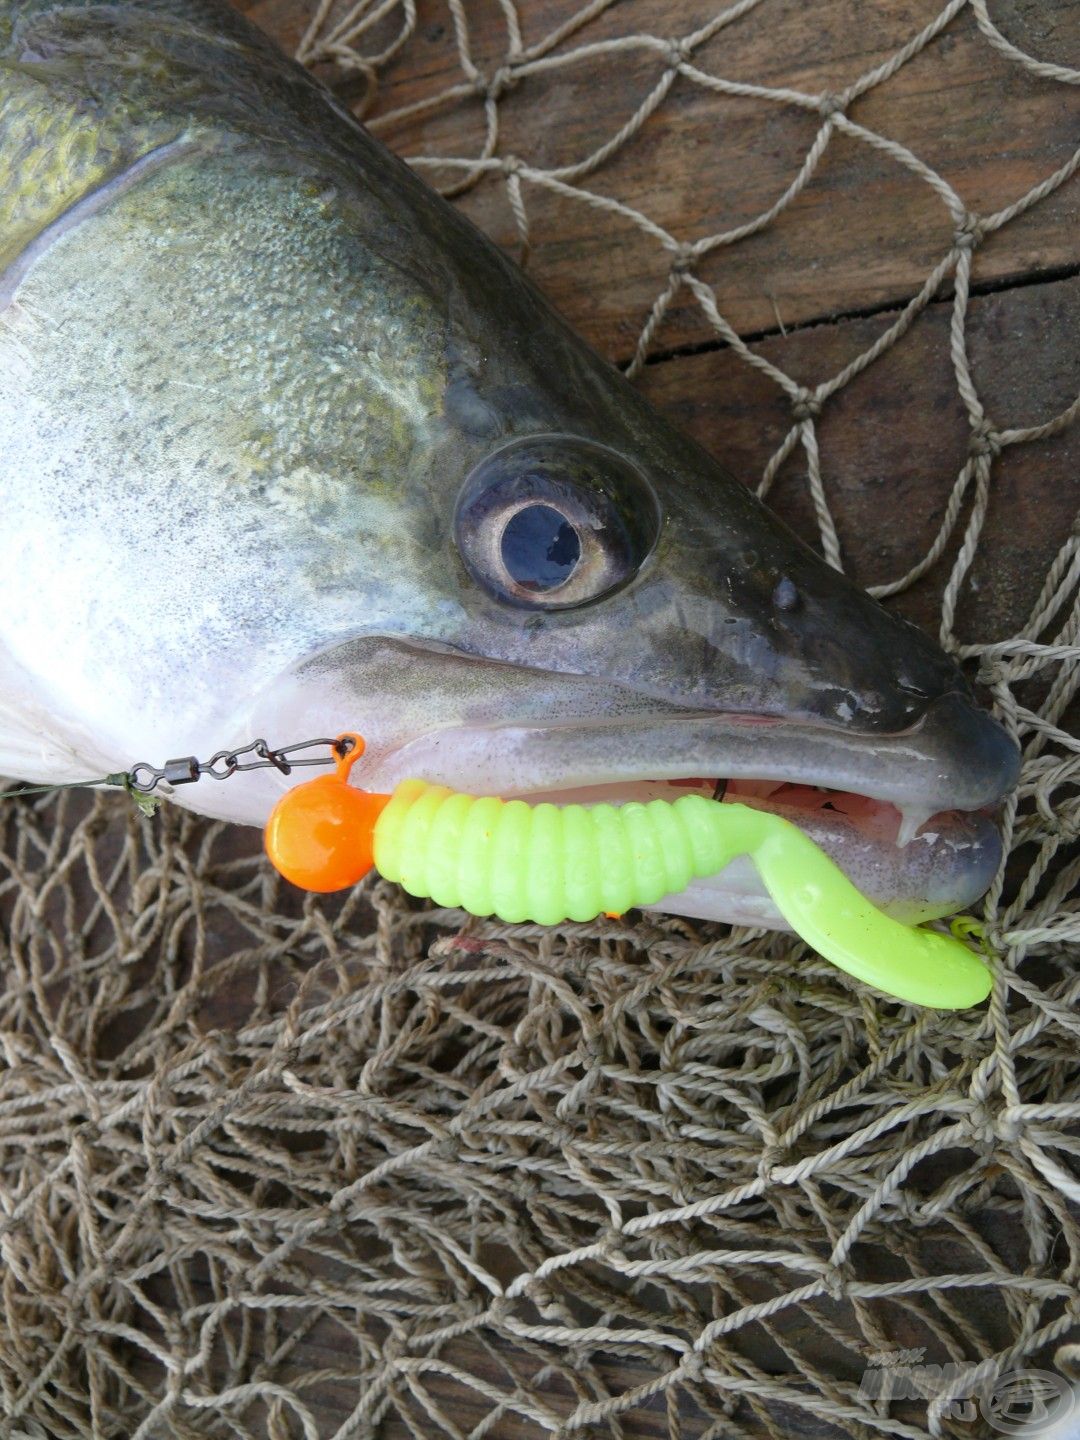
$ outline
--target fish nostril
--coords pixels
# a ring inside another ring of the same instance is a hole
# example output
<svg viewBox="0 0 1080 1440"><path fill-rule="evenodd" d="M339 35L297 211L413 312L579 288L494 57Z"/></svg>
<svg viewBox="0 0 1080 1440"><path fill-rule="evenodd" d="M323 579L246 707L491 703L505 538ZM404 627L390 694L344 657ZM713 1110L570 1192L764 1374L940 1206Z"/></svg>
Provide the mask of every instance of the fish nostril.
<svg viewBox="0 0 1080 1440"><path fill-rule="evenodd" d="M901 668L894 675L895 689L910 707L922 709L950 693L970 694L970 689L963 674L953 662L945 657L933 657L933 663L917 668Z"/></svg>
<svg viewBox="0 0 1080 1440"><path fill-rule="evenodd" d="M934 692L930 687L918 683L903 675L898 675L896 679L897 687L900 692L917 700L928 701L933 698Z"/></svg>
<svg viewBox="0 0 1080 1440"><path fill-rule="evenodd" d="M798 608L800 598L798 590L793 581L788 576L782 576L775 585L772 596L772 602L775 608L783 612L792 612Z"/></svg>

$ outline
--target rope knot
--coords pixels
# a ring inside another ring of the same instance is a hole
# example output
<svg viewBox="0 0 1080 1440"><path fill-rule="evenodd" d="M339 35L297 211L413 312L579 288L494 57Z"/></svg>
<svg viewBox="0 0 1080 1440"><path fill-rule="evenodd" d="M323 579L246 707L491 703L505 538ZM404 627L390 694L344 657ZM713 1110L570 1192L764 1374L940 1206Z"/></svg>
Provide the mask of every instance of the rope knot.
<svg viewBox="0 0 1080 1440"><path fill-rule="evenodd" d="M684 1355L679 1368L685 1378L694 1381L700 1381L703 1376L706 1361L703 1353L696 1349L692 1349Z"/></svg>
<svg viewBox="0 0 1080 1440"><path fill-rule="evenodd" d="M822 408L822 402L810 392L805 390L800 390L793 399L792 406L792 413L794 418L799 421L805 421L819 416Z"/></svg>
<svg viewBox="0 0 1080 1440"><path fill-rule="evenodd" d="M975 677L977 683L989 688L993 687L1005 678L1005 671L1000 661L992 658L984 658L981 662Z"/></svg>
<svg viewBox="0 0 1080 1440"><path fill-rule="evenodd" d="M1023 1133L1023 1123L1017 1116L1008 1114L1002 1110L995 1118L995 1131L998 1138L1006 1145L1014 1145Z"/></svg>
<svg viewBox="0 0 1080 1440"><path fill-rule="evenodd" d="M556 1310L556 1297L549 1286L542 1280L530 1278L526 1287L526 1292L540 1313L548 1319ZM501 1297L504 1301L507 1297Z"/></svg>
<svg viewBox="0 0 1080 1440"><path fill-rule="evenodd" d="M486 81L482 75L477 78L476 85L477 89L485 98L496 102L509 90L515 87L519 82L519 78L509 66L499 67Z"/></svg>
<svg viewBox="0 0 1080 1440"><path fill-rule="evenodd" d="M522 171L524 167L524 163L521 158L515 155L510 155L503 159L502 164L504 173L511 175L519 175Z"/></svg>
<svg viewBox="0 0 1080 1440"><path fill-rule="evenodd" d="M581 1045L584 1058L591 1064L603 1064L608 1060L607 1047L604 1036L600 1031L583 1035Z"/></svg>
<svg viewBox="0 0 1080 1440"><path fill-rule="evenodd" d="M407 1347L407 1340L401 1335L393 1331L386 1338L382 1346L382 1357L385 1365L394 1365L405 1355Z"/></svg>
<svg viewBox="0 0 1080 1440"><path fill-rule="evenodd" d="M977 215L969 212L964 217L957 228L954 237L954 243L957 248L973 250L985 237L985 231L982 222Z"/></svg>
<svg viewBox="0 0 1080 1440"><path fill-rule="evenodd" d="M1002 926L995 920L980 921L980 937L986 946L998 952L1003 952L1009 948L1005 936L1005 932Z"/></svg>
<svg viewBox="0 0 1080 1440"><path fill-rule="evenodd" d="M843 93L824 92L818 97L817 106L820 114L827 119L845 112L849 101L848 97Z"/></svg>
<svg viewBox="0 0 1080 1440"><path fill-rule="evenodd" d="M772 1143L764 1145L758 1164L758 1177L770 1186L773 1182L774 1172L786 1157L786 1152L780 1147Z"/></svg>
<svg viewBox="0 0 1080 1440"><path fill-rule="evenodd" d="M971 1109L967 1117L967 1125L973 1139L984 1144L993 1144L996 1138L995 1128L990 1111L984 1104L976 1103Z"/></svg>
<svg viewBox="0 0 1080 1440"><path fill-rule="evenodd" d="M982 419L973 424L969 442L969 450L972 455L992 457L997 456L1002 448L1000 436L986 419Z"/></svg>
<svg viewBox="0 0 1080 1440"><path fill-rule="evenodd" d="M693 265L696 258L696 253L692 245L682 244L673 251L671 265L671 273L675 275L683 275L689 272Z"/></svg>
<svg viewBox="0 0 1080 1440"><path fill-rule="evenodd" d="M606 1260L625 1256L625 1239L622 1230L611 1224L599 1241L599 1249Z"/></svg>
<svg viewBox="0 0 1080 1440"><path fill-rule="evenodd" d="M673 68L677 68L681 65L689 62L693 55L693 49L686 39L669 39L667 46L668 63Z"/></svg>
<svg viewBox="0 0 1080 1440"><path fill-rule="evenodd" d="M968 1124L974 1139L992 1145L997 1142L1007 1145L1014 1144L1022 1133L1023 1127L1018 1117L1008 1114L1004 1108L995 1110L983 1102L975 1102L968 1116Z"/></svg>
<svg viewBox="0 0 1080 1440"><path fill-rule="evenodd" d="M846 1298L846 1280L840 1268L832 1264L823 1272L822 1280L831 1298L838 1301Z"/></svg>

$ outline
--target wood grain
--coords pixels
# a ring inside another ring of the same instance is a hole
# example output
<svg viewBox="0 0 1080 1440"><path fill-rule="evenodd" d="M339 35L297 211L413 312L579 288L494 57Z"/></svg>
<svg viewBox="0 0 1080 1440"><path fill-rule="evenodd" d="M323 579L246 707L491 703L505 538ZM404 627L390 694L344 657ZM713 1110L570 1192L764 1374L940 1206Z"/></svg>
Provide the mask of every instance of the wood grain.
<svg viewBox="0 0 1080 1440"><path fill-rule="evenodd" d="M952 225L945 207L924 181L860 141L836 136L808 188L766 231L706 258L697 272L715 288L720 310L740 334L759 334L825 317L886 307L914 292L951 243ZM891 79L853 102L850 118L904 144L945 177L970 209L985 214L1009 204L1066 161L1080 142L1080 94L1031 75L992 49L967 11ZM639 209L685 242L747 223L773 203L793 179L820 125L820 116L762 99L719 95L680 77L657 113L586 184ZM936 0L894 0L874 6L871 24L861 0L782 1L759 7L697 50L694 64L711 75L810 93L837 92L890 56L940 11ZM662 247L627 221L532 186L525 186L531 229L530 271L569 319L609 358L626 359L668 271ZM544 168L577 162L618 129L666 70L664 56L640 50L580 61L526 77L500 101L500 151ZM484 130L481 100L467 97L423 118L380 126L380 116L461 82L462 72L444 4L421 0L417 32L385 76L371 120L385 141L405 156L477 154ZM1080 184L1074 182L988 240L976 259L976 283L985 287L1075 266ZM1079 0L1012 0L994 7L996 22L1013 41L1051 59L1080 55ZM614 7L555 50L560 55L580 44L637 34L683 35L717 10L701 0L635 0ZM512 252L519 245L502 178L490 177L459 201L465 212ZM485 74L494 73L506 50L505 27L493 0L467 6L474 59ZM661 352L708 340L713 334L695 302L677 301L653 347ZM248 0L250 14L289 45L302 30L292 0ZM575 0L524 8L525 42L534 42L579 8ZM423 171L432 180L457 178L459 173Z"/></svg>
<svg viewBox="0 0 1080 1440"><path fill-rule="evenodd" d="M968 426L949 360L948 338L951 304L932 305L909 335L828 403L818 425L826 486L849 570L864 585L900 577L926 553L943 517L949 492L968 451ZM1003 452L992 470L992 502L982 543L958 618L961 638L1005 638L1019 628L1037 597L1047 569L1080 510L1080 432L1074 427L1047 441ZM999 427L1035 425L1051 418L1080 393L1080 278L975 297L968 316L968 353L988 414ZM790 405L771 380L750 368L729 348L646 366L641 386L654 404L748 482L755 482L792 423ZM882 315L815 326L760 342L751 347L810 386L824 380L868 347L895 316ZM776 509L803 537L813 537L817 530L805 480L805 456L798 450L783 468L770 498ZM893 603L932 634L937 628L941 596L959 536L936 568Z"/></svg>

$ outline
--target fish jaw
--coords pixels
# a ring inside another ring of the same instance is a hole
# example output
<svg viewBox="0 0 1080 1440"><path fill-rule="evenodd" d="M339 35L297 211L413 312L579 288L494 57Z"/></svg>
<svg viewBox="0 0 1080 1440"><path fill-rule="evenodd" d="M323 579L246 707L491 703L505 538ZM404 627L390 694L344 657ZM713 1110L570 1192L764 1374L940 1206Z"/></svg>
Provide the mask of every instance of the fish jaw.
<svg viewBox="0 0 1080 1440"><path fill-rule="evenodd" d="M405 779L417 778L467 793L561 803L615 803L713 793L782 815L805 831L876 904L908 924L956 912L972 905L991 883L1002 854L991 812L1017 781L1017 749L998 724L960 692L943 695L904 733L877 737L804 722L682 710L592 677L570 677L478 662L441 651L424 651L393 641L360 640L333 649L281 677L261 695L244 723L253 732L292 737L359 729L368 747L352 774L353 784L387 794ZM786 928L749 862L740 861L654 908L701 918ZM202 810L208 801L222 817L262 824L281 793L306 777L266 771L197 799ZM181 804L196 799L178 791Z"/></svg>
<svg viewBox="0 0 1080 1440"><path fill-rule="evenodd" d="M1002 857L998 831L987 813L1016 783L1015 750L996 723L958 694L942 698L908 734L872 740L819 727L719 716L591 726L578 732L564 727L436 732L401 748L381 766L387 786L412 774L474 793L514 794L533 802L621 804L631 800L674 799L690 790L707 795L723 791L725 798L781 815L808 834L868 898L907 924L951 914L971 906L988 889ZM653 908L698 918L787 928L751 863L743 858L678 895L665 897Z"/></svg>

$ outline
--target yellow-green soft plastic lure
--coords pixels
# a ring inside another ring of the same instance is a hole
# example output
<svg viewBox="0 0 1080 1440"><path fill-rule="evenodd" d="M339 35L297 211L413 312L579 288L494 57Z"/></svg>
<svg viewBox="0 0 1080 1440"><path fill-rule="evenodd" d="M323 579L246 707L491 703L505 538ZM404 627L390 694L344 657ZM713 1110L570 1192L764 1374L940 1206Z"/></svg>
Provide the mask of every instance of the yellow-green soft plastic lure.
<svg viewBox="0 0 1080 1440"><path fill-rule="evenodd" d="M750 855L781 914L801 938L846 973L900 999L935 1008L965 1008L986 998L991 984L990 972L975 954L953 936L902 924L886 915L863 896L815 843L784 818L745 806L688 794L676 800L587 807L473 797L413 779L398 786L374 828L374 864L379 873L415 896L509 922L561 923L651 904L724 867L738 855Z"/></svg>
<svg viewBox="0 0 1080 1440"><path fill-rule="evenodd" d="M348 784L348 772L363 751L362 738L351 734L352 749L338 761L338 772L293 788L277 805L266 828L267 852L283 875L308 889L328 891L354 884L372 867L411 894L482 917L552 925L648 905L722 869L738 855L750 855L780 912L798 935L833 964L884 993L915 1004L944 1009L966 1008L986 998L992 977L977 955L955 937L897 922L868 901L820 848L794 825L775 814L690 794L671 802L555 806L464 794L420 780L402 781L392 796L372 795Z"/></svg>

